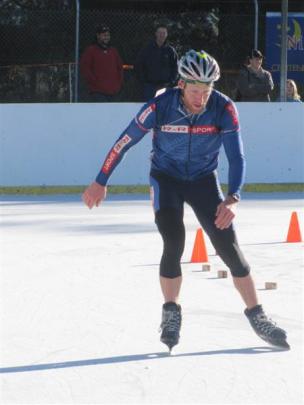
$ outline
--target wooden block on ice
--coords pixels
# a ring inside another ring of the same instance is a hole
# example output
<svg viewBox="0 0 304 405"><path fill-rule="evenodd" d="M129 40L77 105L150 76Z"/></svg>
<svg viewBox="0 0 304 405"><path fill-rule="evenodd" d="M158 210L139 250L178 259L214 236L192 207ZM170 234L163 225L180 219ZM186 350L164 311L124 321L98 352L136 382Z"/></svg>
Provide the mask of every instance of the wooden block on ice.
<svg viewBox="0 0 304 405"><path fill-rule="evenodd" d="M277 289L277 283L275 282L265 282L265 289L269 290L272 289Z"/></svg>
<svg viewBox="0 0 304 405"><path fill-rule="evenodd" d="M217 272L218 278L227 278L228 276L228 275L227 271L223 270L220 270Z"/></svg>
<svg viewBox="0 0 304 405"><path fill-rule="evenodd" d="M202 266L202 271L204 272L209 271L211 270L211 266L210 263L203 263Z"/></svg>

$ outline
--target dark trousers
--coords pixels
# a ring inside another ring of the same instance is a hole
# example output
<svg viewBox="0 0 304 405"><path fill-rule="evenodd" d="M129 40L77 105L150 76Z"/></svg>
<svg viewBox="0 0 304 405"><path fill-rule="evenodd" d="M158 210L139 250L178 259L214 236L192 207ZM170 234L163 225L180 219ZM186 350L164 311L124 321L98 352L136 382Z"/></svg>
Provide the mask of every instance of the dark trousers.
<svg viewBox="0 0 304 405"><path fill-rule="evenodd" d="M209 237L217 253L228 267L234 277L244 277L249 274L250 268L239 247L235 231L233 225L226 229L222 230L218 229L215 225L216 213L217 206L224 200L215 173L213 173L197 181L182 181L160 173L152 172L150 179L151 185L153 189L153 202L155 213L155 221L163 240L163 253L160 265L160 275L169 278L174 278L181 275L181 270L180 261L184 250L185 238L185 228L183 220L184 208L184 203L188 203L193 210L200 224Z"/></svg>

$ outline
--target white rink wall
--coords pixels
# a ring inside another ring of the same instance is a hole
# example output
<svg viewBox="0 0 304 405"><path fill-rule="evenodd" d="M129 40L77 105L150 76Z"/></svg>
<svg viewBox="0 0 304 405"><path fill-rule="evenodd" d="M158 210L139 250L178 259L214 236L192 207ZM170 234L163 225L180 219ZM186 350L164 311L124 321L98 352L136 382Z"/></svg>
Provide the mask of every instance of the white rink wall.
<svg viewBox="0 0 304 405"><path fill-rule="evenodd" d="M87 184L93 180L99 170L108 150L139 109L140 103L91 104L87 103L71 104L0 104L0 186L81 185ZM304 182L304 104L296 103L237 103L239 111L247 163L246 183L295 183ZM130 150L111 178L109 184L148 184L149 162L152 136L150 132L142 141ZM227 163L222 150L219 172L221 182L227 183Z"/></svg>

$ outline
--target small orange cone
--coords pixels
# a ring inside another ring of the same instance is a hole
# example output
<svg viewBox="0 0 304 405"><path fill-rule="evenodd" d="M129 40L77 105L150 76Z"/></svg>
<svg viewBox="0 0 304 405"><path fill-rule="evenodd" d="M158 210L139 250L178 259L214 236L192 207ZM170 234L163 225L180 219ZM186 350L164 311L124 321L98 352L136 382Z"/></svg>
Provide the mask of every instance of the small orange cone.
<svg viewBox="0 0 304 405"><path fill-rule="evenodd" d="M296 212L292 212L289 228L286 242L291 243L297 242L301 242L302 240L302 238L299 224L298 217Z"/></svg>
<svg viewBox="0 0 304 405"><path fill-rule="evenodd" d="M204 238L202 229L198 229L197 231L191 258L191 263L199 263L208 262L208 256Z"/></svg>

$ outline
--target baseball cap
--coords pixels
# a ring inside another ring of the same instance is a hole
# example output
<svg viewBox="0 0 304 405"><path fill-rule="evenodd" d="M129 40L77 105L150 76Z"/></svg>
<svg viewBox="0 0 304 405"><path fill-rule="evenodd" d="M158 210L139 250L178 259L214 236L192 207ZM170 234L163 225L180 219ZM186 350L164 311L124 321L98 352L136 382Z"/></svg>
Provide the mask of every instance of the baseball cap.
<svg viewBox="0 0 304 405"><path fill-rule="evenodd" d="M257 49L253 49L250 54L250 58L264 58L263 54L258 50Z"/></svg>
<svg viewBox="0 0 304 405"><path fill-rule="evenodd" d="M109 26L108 26L104 24L97 26L96 31L97 34L101 33L110 32L110 30Z"/></svg>

